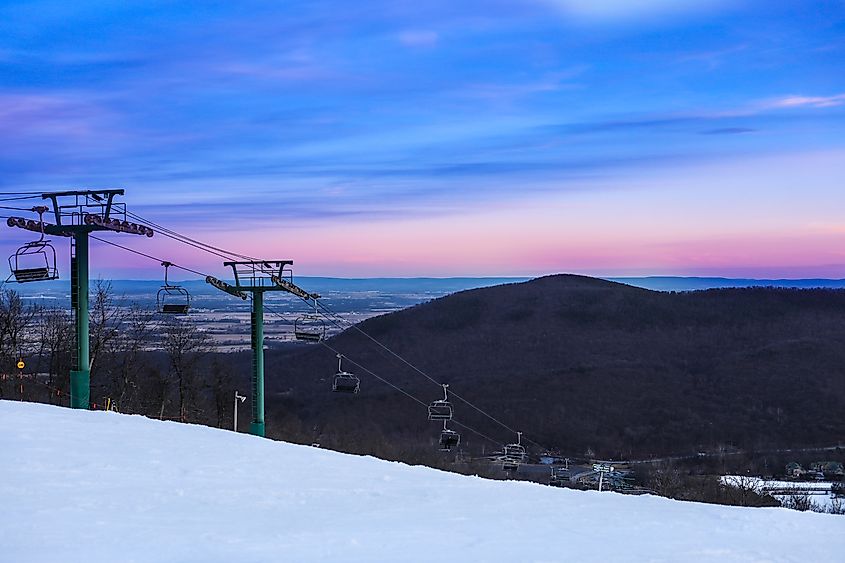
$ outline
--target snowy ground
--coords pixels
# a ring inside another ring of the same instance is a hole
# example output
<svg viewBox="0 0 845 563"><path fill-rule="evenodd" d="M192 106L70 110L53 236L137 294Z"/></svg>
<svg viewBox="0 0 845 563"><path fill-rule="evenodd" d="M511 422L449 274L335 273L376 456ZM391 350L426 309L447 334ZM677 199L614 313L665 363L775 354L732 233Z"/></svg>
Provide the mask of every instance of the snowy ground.
<svg viewBox="0 0 845 563"><path fill-rule="evenodd" d="M747 509L679 502L650 496L637 497L553 488L525 482L497 482L267 440L204 427L164 422L106 412L88 412L0 400L0 562L172 562L449 561L785 561L841 561L845 550L845 517L776 509Z"/></svg>

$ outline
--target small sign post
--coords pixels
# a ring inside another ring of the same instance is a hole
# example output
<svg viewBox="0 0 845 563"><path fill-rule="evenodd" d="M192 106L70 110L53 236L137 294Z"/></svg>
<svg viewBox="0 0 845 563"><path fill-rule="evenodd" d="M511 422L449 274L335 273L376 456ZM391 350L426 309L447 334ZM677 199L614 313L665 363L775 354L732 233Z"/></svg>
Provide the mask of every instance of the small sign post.
<svg viewBox="0 0 845 563"><path fill-rule="evenodd" d="M233 424L233 428L236 433L238 430L238 402L244 402L247 397L241 395L235 390L234 397L234 407Z"/></svg>
<svg viewBox="0 0 845 563"><path fill-rule="evenodd" d="M602 493L603 485L603 477L605 473L609 473L614 471L614 467L612 465L605 463L595 463L592 467L594 471L599 472L599 484L598 491Z"/></svg>

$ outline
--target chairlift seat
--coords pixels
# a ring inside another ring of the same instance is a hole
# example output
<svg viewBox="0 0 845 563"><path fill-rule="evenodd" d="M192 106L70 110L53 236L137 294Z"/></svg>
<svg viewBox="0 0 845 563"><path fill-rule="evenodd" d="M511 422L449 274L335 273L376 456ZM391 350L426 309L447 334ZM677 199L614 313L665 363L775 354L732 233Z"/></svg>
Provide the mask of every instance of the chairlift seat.
<svg viewBox="0 0 845 563"><path fill-rule="evenodd" d="M505 458L510 459L516 460L520 462L525 459L526 451L524 447L518 444L509 444L504 447L503 453Z"/></svg>
<svg viewBox="0 0 845 563"><path fill-rule="evenodd" d="M296 340L308 342L320 342L324 340L326 335L326 328L325 323L319 315L313 314L304 314L295 319L294 324L294 336Z"/></svg>
<svg viewBox="0 0 845 563"><path fill-rule="evenodd" d="M158 313L167 314L189 314L191 296L187 290L180 286L174 285L165 285L158 291L156 300Z"/></svg>
<svg viewBox="0 0 845 563"><path fill-rule="evenodd" d="M504 458L502 462L502 467L504 471L508 471L512 472L517 470L519 468L520 462L514 459L510 458Z"/></svg>
<svg viewBox="0 0 845 563"><path fill-rule="evenodd" d="M10 269L16 281L20 283L58 279L58 270L56 264L56 255L55 250L49 242L43 240L28 243L18 249L9 259Z"/></svg>
<svg viewBox="0 0 845 563"><path fill-rule="evenodd" d="M300 340L310 342L320 342L323 338L322 333L317 331L297 330L294 334L296 340Z"/></svg>
<svg viewBox="0 0 845 563"><path fill-rule="evenodd" d="M428 408L428 412L429 420L451 420L453 416L453 411L451 403L445 400L438 400L431 403Z"/></svg>
<svg viewBox="0 0 845 563"><path fill-rule="evenodd" d="M335 376L333 380L332 390L333 392L357 394L360 389L360 381L358 377L351 373L347 372L338 372Z"/></svg>
<svg viewBox="0 0 845 563"><path fill-rule="evenodd" d="M50 275L49 267L40 267L36 268L29 268L12 270L16 281L20 283L36 281L43 281L52 279L56 279Z"/></svg>
<svg viewBox="0 0 845 563"><path fill-rule="evenodd" d="M439 445L442 451L450 451L454 447L459 446L461 438L459 433L453 430L448 429L444 429L441 433L439 440Z"/></svg>
<svg viewBox="0 0 845 563"><path fill-rule="evenodd" d="M186 304L171 304L165 303L162 308L161 312L167 314L187 314L189 310L189 306Z"/></svg>

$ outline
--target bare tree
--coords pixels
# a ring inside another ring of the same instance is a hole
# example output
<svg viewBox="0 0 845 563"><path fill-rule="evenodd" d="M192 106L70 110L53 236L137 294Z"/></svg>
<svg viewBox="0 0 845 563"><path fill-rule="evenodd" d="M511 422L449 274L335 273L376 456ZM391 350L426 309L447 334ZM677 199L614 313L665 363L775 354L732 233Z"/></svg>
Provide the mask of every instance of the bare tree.
<svg viewBox="0 0 845 563"><path fill-rule="evenodd" d="M231 373L227 373L219 358L215 357L212 362L210 371L211 375L210 381L211 391L213 396L216 413L216 423L218 427L223 427L225 421L230 428L231 424L231 403L234 391L234 387Z"/></svg>
<svg viewBox="0 0 845 563"><path fill-rule="evenodd" d="M119 338L114 342L115 365L111 372L111 386L117 402L122 410L130 409L136 400L143 375L148 369L149 358L147 352L155 333L156 325L153 312L134 303L129 310L121 314L122 326Z"/></svg>
<svg viewBox="0 0 845 563"><path fill-rule="evenodd" d="M801 511L811 511L820 512L819 507L814 503L809 494L805 493L798 493L785 496L781 504L783 507Z"/></svg>
<svg viewBox="0 0 845 563"><path fill-rule="evenodd" d="M119 336L119 328L122 321L120 307L116 301L111 283L107 281L97 280L95 290L90 309L90 368L92 372L92 377L100 370L98 359L114 351L114 346Z"/></svg>
<svg viewBox="0 0 845 563"><path fill-rule="evenodd" d="M71 317L66 311L56 308L50 308L41 310L38 329L38 337L39 343L38 354L39 360L46 365L38 371L46 371L48 375L47 384L49 388L57 387L62 390L66 389L67 378L62 376L66 375L72 367L72 350L75 339L75 332Z"/></svg>
<svg viewBox="0 0 845 563"><path fill-rule="evenodd" d="M26 306L18 293L12 290L1 290L0 295L0 374L5 383L6 375L17 372L15 365L19 357L23 352L26 345L26 333L32 326L37 310L35 306ZM0 398L3 392L2 385L0 385Z"/></svg>
<svg viewBox="0 0 845 563"><path fill-rule="evenodd" d="M182 422L186 420L186 409L188 401L196 399L196 369L200 360L210 350L210 340L207 334L203 332L191 321L176 317L167 322L164 327L164 348L169 361L170 374L178 384L179 417ZM161 410L162 416L164 409L164 401Z"/></svg>
<svg viewBox="0 0 845 563"><path fill-rule="evenodd" d="M659 495L671 498L679 498L684 489L684 479L679 468L668 462L664 462L657 467L650 473L649 478L648 486Z"/></svg>

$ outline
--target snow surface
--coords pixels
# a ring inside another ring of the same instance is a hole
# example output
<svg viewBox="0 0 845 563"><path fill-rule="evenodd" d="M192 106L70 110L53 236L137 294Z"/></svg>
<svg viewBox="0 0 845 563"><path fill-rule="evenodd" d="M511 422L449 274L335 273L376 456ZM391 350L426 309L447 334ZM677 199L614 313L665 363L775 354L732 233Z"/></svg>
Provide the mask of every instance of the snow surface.
<svg viewBox="0 0 845 563"><path fill-rule="evenodd" d="M45 405L0 401L0 562L164 562L467 561L842 561L845 553L845 517L787 510L739 508L681 502L650 496L633 496L553 488L532 483L495 481L273 441L216 429L104 412L77 411Z"/></svg>

